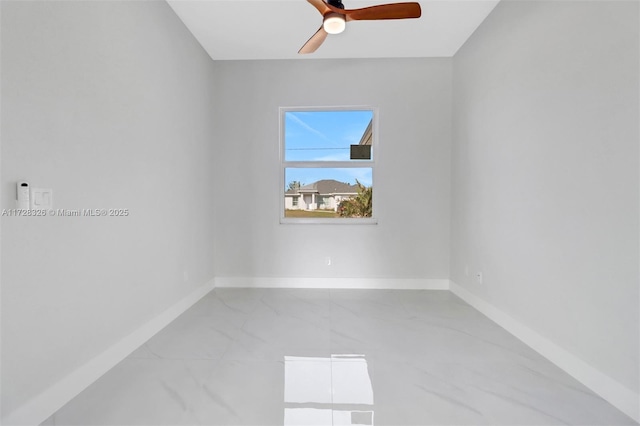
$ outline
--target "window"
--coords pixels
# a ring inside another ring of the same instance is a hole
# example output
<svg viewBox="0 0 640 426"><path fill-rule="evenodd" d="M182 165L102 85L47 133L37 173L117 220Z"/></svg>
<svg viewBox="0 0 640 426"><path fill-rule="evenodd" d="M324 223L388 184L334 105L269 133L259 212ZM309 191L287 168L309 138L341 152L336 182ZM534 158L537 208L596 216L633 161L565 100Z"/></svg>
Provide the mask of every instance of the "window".
<svg viewBox="0 0 640 426"><path fill-rule="evenodd" d="M339 107L335 108L281 108L281 180L282 184L281 223L376 223L373 194L373 186L375 165L376 125L376 111L369 107Z"/></svg>

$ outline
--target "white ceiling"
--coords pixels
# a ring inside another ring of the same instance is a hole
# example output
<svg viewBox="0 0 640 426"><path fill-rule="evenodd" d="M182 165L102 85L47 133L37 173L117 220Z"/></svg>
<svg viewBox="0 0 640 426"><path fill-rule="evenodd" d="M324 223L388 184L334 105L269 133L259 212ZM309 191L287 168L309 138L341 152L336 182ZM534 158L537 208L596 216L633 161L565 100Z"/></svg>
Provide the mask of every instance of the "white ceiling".
<svg viewBox="0 0 640 426"><path fill-rule="evenodd" d="M330 36L314 54L300 55L296 52L321 25L322 18L318 11L305 0L167 0L172 8L214 60L340 58L442 57L453 56L497 4L500 0L458 0L420 1L423 16L418 19L375 21L353 21L348 23L344 33ZM342 0L348 10L394 1Z"/></svg>

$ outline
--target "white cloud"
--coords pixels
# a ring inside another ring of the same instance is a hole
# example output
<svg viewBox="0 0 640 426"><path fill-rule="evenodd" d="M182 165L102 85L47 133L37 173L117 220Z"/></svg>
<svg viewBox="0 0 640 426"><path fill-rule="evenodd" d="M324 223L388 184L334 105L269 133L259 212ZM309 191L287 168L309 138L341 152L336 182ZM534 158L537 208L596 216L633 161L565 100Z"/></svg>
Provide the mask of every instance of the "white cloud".
<svg viewBox="0 0 640 426"><path fill-rule="evenodd" d="M323 134L323 133L307 124L293 113L289 113L288 116L296 123L305 129L327 140L328 140L327 136Z"/></svg>
<svg viewBox="0 0 640 426"><path fill-rule="evenodd" d="M355 181L356 179L361 183L366 186L372 186L372 178L371 169L367 168L350 168L346 169L341 169L344 173L350 175Z"/></svg>
<svg viewBox="0 0 640 426"><path fill-rule="evenodd" d="M343 152L345 153L341 153L324 156L315 158L310 161L348 161L350 160L350 156L349 152Z"/></svg>

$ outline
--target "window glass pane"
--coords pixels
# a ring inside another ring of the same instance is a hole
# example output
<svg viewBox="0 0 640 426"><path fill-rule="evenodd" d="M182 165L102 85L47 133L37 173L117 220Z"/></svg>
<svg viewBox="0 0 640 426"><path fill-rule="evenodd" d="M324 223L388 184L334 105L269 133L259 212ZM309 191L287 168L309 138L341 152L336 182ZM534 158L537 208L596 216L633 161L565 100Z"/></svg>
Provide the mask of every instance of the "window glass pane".
<svg viewBox="0 0 640 426"><path fill-rule="evenodd" d="M353 218L372 217L372 168L359 168L286 168L284 186L284 217L313 218Z"/></svg>
<svg viewBox="0 0 640 426"><path fill-rule="evenodd" d="M333 111L285 111L284 116L284 161L366 161L372 159L372 128L373 110L335 110Z"/></svg>

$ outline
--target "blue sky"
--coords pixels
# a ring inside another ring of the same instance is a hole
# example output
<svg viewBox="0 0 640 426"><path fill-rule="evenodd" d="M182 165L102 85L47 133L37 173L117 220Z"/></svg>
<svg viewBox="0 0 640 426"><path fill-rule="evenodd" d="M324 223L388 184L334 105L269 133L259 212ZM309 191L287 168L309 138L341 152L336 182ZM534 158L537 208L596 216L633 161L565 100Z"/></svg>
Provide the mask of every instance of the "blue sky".
<svg viewBox="0 0 640 426"><path fill-rule="evenodd" d="M285 171L285 189L289 182L298 181L304 185L313 183L320 180L327 179L331 179L352 184L356 184L356 179L365 186L371 186L372 182L372 168L350 168L346 169L334 168L311 168L307 169L287 168Z"/></svg>
<svg viewBox="0 0 640 426"><path fill-rule="evenodd" d="M373 115L373 111L367 110L360 111L344 110L338 111L289 111L285 113L285 161L349 161L350 149L350 144L358 144ZM286 170L285 183L295 180L300 181L304 184L309 184L322 179L331 179L354 184L356 178L362 183L368 186L372 184L371 173L371 168L362 167L354 169L346 168L319 169L315 168L301 169L294 169L290 168Z"/></svg>

